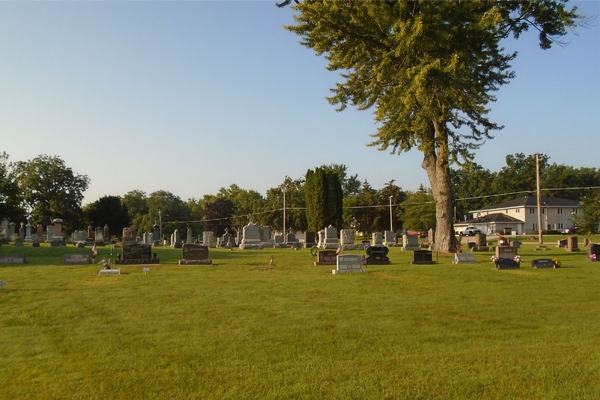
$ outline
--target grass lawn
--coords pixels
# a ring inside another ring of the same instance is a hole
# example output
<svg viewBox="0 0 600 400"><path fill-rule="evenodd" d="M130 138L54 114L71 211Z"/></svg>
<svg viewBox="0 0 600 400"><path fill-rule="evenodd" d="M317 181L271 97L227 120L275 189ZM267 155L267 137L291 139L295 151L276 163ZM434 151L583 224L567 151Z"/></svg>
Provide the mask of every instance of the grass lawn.
<svg viewBox="0 0 600 400"><path fill-rule="evenodd" d="M369 266L366 274L331 275L332 266L313 266L309 250L275 249L252 251L210 249L213 266L177 266L182 250L153 248L162 262L145 274L140 265L122 265L122 275L98 276L99 265L62 265L63 253L92 252L88 249L0 246L0 253L26 253L26 265L0 265L0 280L7 282L0 292L0 398L5 399L397 399L469 398L484 399L600 399L600 263L589 262L584 251L574 254L555 247L553 238L545 251L534 251L534 242L521 247L522 270L494 271L490 253L476 253L479 264L452 264L453 258L439 254L436 265L410 265L411 253L391 248L389 266ZM563 267L559 269L531 269L531 259L560 257ZM101 248L96 259L112 257L109 248ZM268 266L272 254L276 265Z"/></svg>

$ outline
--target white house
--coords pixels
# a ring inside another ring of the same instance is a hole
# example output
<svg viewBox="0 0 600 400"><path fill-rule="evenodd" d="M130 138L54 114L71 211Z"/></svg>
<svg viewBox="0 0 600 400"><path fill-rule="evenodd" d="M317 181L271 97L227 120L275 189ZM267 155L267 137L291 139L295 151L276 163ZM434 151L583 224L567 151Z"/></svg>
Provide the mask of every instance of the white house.
<svg viewBox="0 0 600 400"><path fill-rule="evenodd" d="M526 196L506 202L471 211L473 218L455 224L455 230L460 231L467 226L473 226L488 234L515 232L519 234L534 234L538 232L538 221L537 196ZM561 230L574 224L570 219L573 215L582 212L580 201L541 196L542 230Z"/></svg>

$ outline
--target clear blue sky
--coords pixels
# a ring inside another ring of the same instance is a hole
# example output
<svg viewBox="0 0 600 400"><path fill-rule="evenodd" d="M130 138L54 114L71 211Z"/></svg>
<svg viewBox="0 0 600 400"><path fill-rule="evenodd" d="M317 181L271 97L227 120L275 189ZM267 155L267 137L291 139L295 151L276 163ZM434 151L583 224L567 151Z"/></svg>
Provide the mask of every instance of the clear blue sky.
<svg viewBox="0 0 600 400"><path fill-rule="evenodd" d="M348 171L378 189L393 178L402 189L415 190L421 184L430 186L421 165L421 154L415 151L397 156L366 146L376 129L371 112L350 109L338 114L324 99L340 75L325 70L326 60L298 44L299 38L281 27L292 22L292 10L275 8L275 0L264 1L124 2L0 2L0 150L8 153L11 161L27 161L41 154L61 157L76 173L89 175L91 182L83 203L92 202L105 195L121 195L136 189L150 193L157 190L169 191L185 200L214 193L233 184L265 194L266 189L280 185L286 176L301 178L309 168L335 163L348 165ZM494 172L503 167L506 154L540 152L550 156L550 162L581 167L600 167L600 25L592 29L580 29L564 38L571 44L544 51L537 46L537 36L533 30L517 41L506 42L507 48L520 50L513 67L518 77L498 92L498 101L492 105L492 120L506 127L476 153L475 161ZM570 2L587 15L600 15L600 2Z"/></svg>

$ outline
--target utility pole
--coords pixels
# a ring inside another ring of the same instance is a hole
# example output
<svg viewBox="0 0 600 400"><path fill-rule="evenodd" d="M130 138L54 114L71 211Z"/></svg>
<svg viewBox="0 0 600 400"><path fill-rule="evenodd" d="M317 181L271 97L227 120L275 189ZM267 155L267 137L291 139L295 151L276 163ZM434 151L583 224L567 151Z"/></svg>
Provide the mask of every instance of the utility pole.
<svg viewBox="0 0 600 400"><path fill-rule="evenodd" d="M390 217L390 231L393 232L393 221L392 204L392 200L394 196L390 194L389 199Z"/></svg>
<svg viewBox="0 0 600 400"><path fill-rule="evenodd" d="M536 161L536 175L537 197L537 208L539 240L539 244L543 244L543 239L542 218L541 195L541 185L540 172L539 157L539 153L535 153Z"/></svg>
<svg viewBox="0 0 600 400"><path fill-rule="evenodd" d="M286 200L285 196L286 192L286 187L284 186L282 187L283 199L283 239L282 237L283 243L286 243Z"/></svg>

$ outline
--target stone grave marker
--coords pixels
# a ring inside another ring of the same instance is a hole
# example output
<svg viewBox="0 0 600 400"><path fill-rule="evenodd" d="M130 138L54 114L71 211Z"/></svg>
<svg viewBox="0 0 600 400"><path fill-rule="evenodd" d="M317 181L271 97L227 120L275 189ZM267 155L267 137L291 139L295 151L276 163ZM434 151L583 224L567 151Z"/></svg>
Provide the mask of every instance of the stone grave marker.
<svg viewBox="0 0 600 400"><path fill-rule="evenodd" d="M315 264L313 265L336 265L337 261L337 251L333 250L320 250L317 255L318 259L318 261L313 263Z"/></svg>
<svg viewBox="0 0 600 400"><path fill-rule="evenodd" d="M171 246L173 248L178 248L176 249L182 248L182 244L180 234L178 229L175 229L173 233L173 238Z"/></svg>
<svg viewBox="0 0 600 400"><path fill-rule="evenodd" d="M63 257L63 264L75 265L82 264L89 264L90 262L90 256L89 254L77 253L73 253L71 254L65 254Z"/></svg>
<svg viewBox="0 0 600 400"><path fill-rule="evenodd" d="M153 258L151 251L151 244L135 243L129 243L123 244L122 251L123 249L122 259L117 259L114 264L159 264L160 262L158 258Z"/></svg>
<svg viewBox="0 0 600 400"><path fill-rule="evenodd" d="M532 260L532 268L555 268L554 260L550 259L534 259L536 260Z"/></svg>
<svg viewBox="0 0 600 400"><path fill-rule="evenodd" d="M432 258L432 251L426 250L414 250L413 253L412 264L436 264L436 263Z"/></svg>
<svg viewBox="0 0 600 400"><path fill-rule="evenodd" d="M26 255L24 254L1 254L0 257L0 264L22 264L26 263Z"/></svg>
<svg viewBox="0 0 600 400"><path fill-rule="evenodd" d="M104 236L104 232L102 227L97 227L95 228L94 239L94 244L96 244L96 246L105 246Z"/></svg>
<svg viewBox="0 0 600 400"><path fill-rule="evenodd" d="M320 239L320 243L319 248L326 249L337 248L339 245L337 228L330 225L319 232ZM321 231L323 233L321 236Z"/></svg>
<svg viewBox="0 0 600 400"><path fill-rule="evenodd" d="M561 248L565 248L567 245L567 239L561 239L563 240L558 240L557 245L556 247Z"/></svg>
<svg viewBox="0 0 600 400"><path fill-rule="evenodd" d="M413 235L403 234L403 250L408 251L415 251L420 250L420 246L418 241L418 237L417 235Z"/></svg>
<svg viewBox="0 0 600 400"><path fill-rule="evenodd" d="M179 262L179 265L212 265L212 260L208 259L209 250L208 246L190 243L187 243L182 245L182 258Z"/></svg>
<svg viewBox="0 0 600 400"><path fill-rule="evenodd" d="M99 271L99 275L120 275L120 269L103 269Z"/></svg>
<svg viewBox="0 0 600 400"><path fill-rule="evenodd" d="M366 248L366 252L368 256L366 259L366 265L388 265L391 263L387 255L389 251L389 248L383 245L378 246L370 246Z"/></svg>
<svg viewBox="0 0 600 400"><path fill-rule="evenodd" d="M586 248L588 256L588 259L593 260L595 257L595 261L600 261L600 244L597 244L589 243L587 247Z"/></svg>
<svg viewBox="0 0 600 400"><path fill-rule="evenodd" d="M580 250L578 247L578 240L577 236L571 236L567 238L567 246L566 250L570 252L576 252Z"/></svg>
<svg viewBox="0 0 600 400"><path fill-rule="evenodd" d="M518 254L518 248L508 245L509 246L506 245L502 246L497 246L495 250L495 256L499 258L514 259Z"/></svg>
<svg viewBox="0 0 600 400"><path fill-rule="evenodd" d="M305 248L310 248L316 244L315 237L315 232L311 232L307 231L305 233L305 237L304 244Z"/></svg>
<svg viewBox="0 0 600 400"><path fill-rule="evenodd" d="M383 234L383 244L386 246L392 247L396 245L396 242L394 232L389 230L385 230Z"/></svg>
<svg viewBox="0 0 600 400"><path fill-rule="evenodd" d="M337 260L336 269L332 270L332 274L353 273L362 273L366 272L362 267L362 260L361 256L357 255L338 255Z"/></svg>
<svg viewBox="0 0 600 400"><path fill-rule="evenodd" d="M135 243L136 239L137 233L135 229L130 227L124 227L122 231L122 243L124 244Z"/></svg>
<svg viewBox="0 0 600 400"><path fill-rule="evenodd" d="M340 245L343 250L350 250L361 249L363 248L362 244L355 244L355 229L342 229L340 232Z"/></svg>
<svg viewBox="0 0 600 400"><path fill-rule="evenodd" d="M470 264L477 263L477 261L475 258L474 254L470 253L455 253L455 258L453 262L455 264Z"/></svg>
<svg viewBox="0 0 600 400"><path fill-rule="evenodd" d="M261 241L260 232L260 228L252 222L249 222L248 225L244 226L242 230L242 239L241 243L238 247L242 250L246 250L250 249L254 250L257 249L262 249L263 245Z"/></svg>
<svg viewBox="0 0 600 400"><path fill-rule="evenodd" d="M516 269L520 269L520 264L513 259L509 258L500 258L495 261L495 265L496 269L501 270ZM505 247L510 247L508 246L502 246Z"/></svg>
<svg viewBox="0 0 600 400"><path fill-rule="evenodd" d="M375 246L383 245L383 236L381 232L376 232L372 233L372 238L371 243Z"/></svg>

